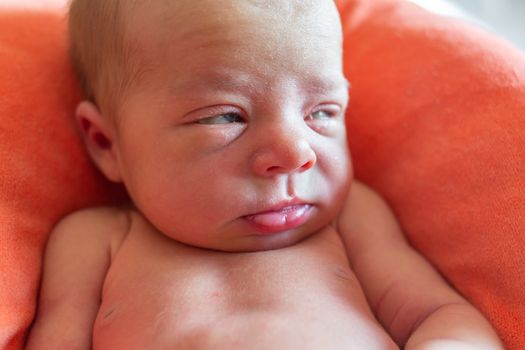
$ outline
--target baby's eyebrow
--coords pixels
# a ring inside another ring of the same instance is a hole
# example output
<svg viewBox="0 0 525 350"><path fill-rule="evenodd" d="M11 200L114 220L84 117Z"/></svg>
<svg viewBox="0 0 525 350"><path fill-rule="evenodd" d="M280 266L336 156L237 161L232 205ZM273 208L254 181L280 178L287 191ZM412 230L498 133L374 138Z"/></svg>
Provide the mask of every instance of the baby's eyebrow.
<svg viewBox="0 0 525 350"><path fill-rule="evenodd" d="M171 93L175 95L194 90L204 89L230 92L243 91L248 94L256 93L262 89L264 90L271 89L270 85L261 84L260 80L248 73L235 70L231 71L226 71L207 73L199 75L195 75L190 78L173 82L170 86ZM298 83L301 90L305 93L319 95L325 95L350 88L350 82L342 75L323 77L318 76L312 77L303 77Z"/></svg>
<svg viewBox="0 0 525 350"><path fill-rule="evenodd" d="M211 89L224 91L228 91L242 89L246 91L252 91L255 87L254 79L250 75L237 72L216 73L193 76L191 79L179 80L170 85L170 91L175 94L176 94L182 90L184 91L201 88Z"/></svg>
<svg viewBox="0 0 525 350"><path fill-rule="evenodd" d="M310 93L317 94L325 94L336 91L342 89L348 90L351 86L350 82L346 78L342 77L330 79L310 79L305 83L303 84L302 88Z"/></svg>

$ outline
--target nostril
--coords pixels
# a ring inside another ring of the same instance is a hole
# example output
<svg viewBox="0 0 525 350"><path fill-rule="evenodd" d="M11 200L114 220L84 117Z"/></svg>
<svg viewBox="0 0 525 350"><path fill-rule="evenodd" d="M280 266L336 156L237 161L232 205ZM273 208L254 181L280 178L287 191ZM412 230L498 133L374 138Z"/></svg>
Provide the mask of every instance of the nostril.
<svg viewBox="0 0 525 350"><path fill-rule="evenodd" d="M314 162L310 160L311 161L308 161L301 166L302 171L303 170L307 170L313 167L314 163Z"/></svg>
<svg viewBox="0 0 525 350"><path fill-rule="evenodd" d="M301 171L305 171L312 168L315 163L316 162L310 161L308 161L301 166L295 169ZM271 166L267 168L267 172L272 173L277 172L281 172L286 171L286 168L285 168L281 166ZM288 169L293 171L294 169Z"/></svg>
<svg viewBox="0 0 525 350"><path fill-rule="evenodd" d="M296 168L291 169L293 168L288 169L284 167L280 166L271 166L267 168L267 172L271 173L282 172L292 171L294 170L305 171L310 169L314 166L315 162L313 161L308 161L301 166Z"/></svg>

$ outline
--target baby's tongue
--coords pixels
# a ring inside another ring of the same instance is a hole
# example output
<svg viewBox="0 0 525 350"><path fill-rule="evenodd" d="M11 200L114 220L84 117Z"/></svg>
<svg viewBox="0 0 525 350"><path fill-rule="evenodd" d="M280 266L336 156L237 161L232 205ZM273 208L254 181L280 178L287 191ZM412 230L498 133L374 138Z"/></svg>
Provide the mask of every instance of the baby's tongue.
<svg viewBox="0 0 525 350"><path fill-rule="evenodd" d="M285 225L296 220L302 216L309 207L305 205L298 205L284 208L278 211L274 211L266 212L250 216L247 218L257 225L269 227L277 227Z"/></svg>
<svg viewBox="0 0 525 350"><path fill-rule="evenodd" d="M286 225L286 214L279 212L267 212L265 213L259 214L248 217L252 222L258 225L270 227Z"/></svg>

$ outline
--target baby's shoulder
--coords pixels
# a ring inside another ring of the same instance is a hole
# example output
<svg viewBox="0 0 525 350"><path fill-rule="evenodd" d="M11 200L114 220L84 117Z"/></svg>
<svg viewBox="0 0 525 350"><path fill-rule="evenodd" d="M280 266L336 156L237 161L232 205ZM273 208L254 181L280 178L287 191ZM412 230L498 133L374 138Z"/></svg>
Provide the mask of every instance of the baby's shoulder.
<svg viewBox="0 0 525 350"><path fill-rule="evenodd" d="M116 251L127 234L131 225L130 210L126 208L118 207L101 206L82 209L76 211L69 214L60 220L53 230L49 239L48 245L84 245L91 246L108 247L113 254Z"/></svg>
<svg viewBox="0 0 525 350"><path fill-rule="evenodd" d="M377 211L381 211L388 210L388 206L383 198L374 190L360 181L355 180L352 184L345 203L341 212L341 216L355 216L362 217L362 214L369 213L377 214Z"/></svg>
<svg viewBox="0 0 525 350"><path fill-rule="evenodd" d="M368 186L356 180L352 185L347 199L337 219L337 226L340 232L348 233L351 232L375 232L387 234L392 231L392 227L397 225L397 221L394 213L385 199L377 192Z"/></svg>
<svg viewBox="0 0 525 350"><path fill-rule="evenodd" d="M71 230L71 229L83 231L88 230L104 231L108 232L125 230L129 227L130 221L129 211L128 208L104 206L100 206L98 207L84 208L71 213L62 218L57 225L56 228L66 229Z"/></svg>

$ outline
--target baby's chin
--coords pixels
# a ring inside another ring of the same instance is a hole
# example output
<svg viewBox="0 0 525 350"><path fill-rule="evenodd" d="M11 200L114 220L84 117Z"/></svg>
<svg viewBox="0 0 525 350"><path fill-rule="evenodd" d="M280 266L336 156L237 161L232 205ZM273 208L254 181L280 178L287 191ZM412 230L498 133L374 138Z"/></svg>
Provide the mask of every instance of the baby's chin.
<svg viewBox="0 0 525 350"><path fill-rule="evenodd" d="M230 247L226 247L221 251L230 252L259 252L286 248L297 244L315 234L317 231L313 232L306 232L301 234L297 234L286 232L276 234L270 237L250 236L242 237L234 246L233 243Z"/></svg>
<svg viewBox="0 0 525 350"><path fill-rule="evenodd" d="M295 245L307 239L319 231L309 232L301 236L287 233L282 233L269 238L268 237L264 238L257 236L249 236L241 237L234 241L226 242L228 243L223 242L219 244L195 244L194 247L213 251L229 253L244 253L261 252L287 248Z"/></svg>
<svg viewBox="0 0 525 350"><path fill-rule="evenodd" d="M222 252L235 253L260 252L287 248L293 246L314 236L321 232L330 226L330 220L324 220L321 222L317 221L307 222L303 226L293 229L280 232L252 232L222 239L218 242L217 240L204 242L185 242L187 244L198 248Z"/></svg>

